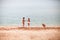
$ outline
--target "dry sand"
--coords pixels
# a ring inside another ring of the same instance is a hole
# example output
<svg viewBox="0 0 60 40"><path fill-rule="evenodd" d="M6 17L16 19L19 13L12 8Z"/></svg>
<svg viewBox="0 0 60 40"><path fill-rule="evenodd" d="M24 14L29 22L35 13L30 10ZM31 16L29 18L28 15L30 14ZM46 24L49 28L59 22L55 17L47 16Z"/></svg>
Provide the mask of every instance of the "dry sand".
<svg viewBox="0 0 60 40"><path fill-rule="evenodd" d="M3 29L5 30L0 30L0 40L60 40L60 29L47 29L35 30L21 30L23 29L19 30L18 29L16 30L17 29L13 30L7 30ZM4 28L3 26L2 28ZM8 29L8 28L7 27L7 29Z"/></svg>

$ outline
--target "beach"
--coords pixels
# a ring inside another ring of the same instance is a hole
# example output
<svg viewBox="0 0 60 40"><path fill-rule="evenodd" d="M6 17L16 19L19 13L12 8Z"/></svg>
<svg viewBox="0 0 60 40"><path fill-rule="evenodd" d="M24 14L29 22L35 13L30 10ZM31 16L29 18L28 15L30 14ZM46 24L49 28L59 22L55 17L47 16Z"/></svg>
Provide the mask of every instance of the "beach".
<svg viewBox="0 0 60 40"><path fill-rule="evenodd" d="M24 29L21 29L19 27L0 27L0 40L60 40L60 29L39 29L38 31L36 28L34 29L34 28L33 29L26 29L24 28ZM25 29L25 30L24 30Z"/></svg>

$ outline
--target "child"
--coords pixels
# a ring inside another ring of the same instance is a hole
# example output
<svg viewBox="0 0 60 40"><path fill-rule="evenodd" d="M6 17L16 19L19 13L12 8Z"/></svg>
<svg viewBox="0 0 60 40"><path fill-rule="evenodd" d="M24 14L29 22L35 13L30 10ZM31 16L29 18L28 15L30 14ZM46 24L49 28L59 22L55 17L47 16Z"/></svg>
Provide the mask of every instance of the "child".
<svg viewBox="0 0 60 40"><path fill-rule="evenodd" d="M41 25L45 28L47 26L44 24Z"/></svg>
<svg viewBox="0 0 60 40"><path fill-rule="evenodd" d="M22 22L23 28L25 25L25 17L23 17Z"/></svg>
<svg viewBox="0 0 60 40"><path fill-rule="evenodd" d="M30 18L28 18L28 26L30 26Z"/></svg>

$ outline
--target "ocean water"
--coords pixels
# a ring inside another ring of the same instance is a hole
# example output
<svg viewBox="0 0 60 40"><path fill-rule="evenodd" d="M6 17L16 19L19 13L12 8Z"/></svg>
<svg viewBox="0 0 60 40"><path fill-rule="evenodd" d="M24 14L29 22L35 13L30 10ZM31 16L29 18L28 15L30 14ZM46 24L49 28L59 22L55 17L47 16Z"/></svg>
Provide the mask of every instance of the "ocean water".
<svg viewBox="0 0 60 40"><path fill-rule="evenodd" d="M18 25L22 26L22 21L21 23L22 17L25 17L26 19L25 18L26 22L25 23L27 27L27 18L30 18L31 20L31 26L41 26L42 23L46 24L48 26L60 26L60 10L59 12L60 8L59 10L59 4L60 2L57 0L34 0L36 1L32 0L27 0L29 1L25 0L21 1L22 0L0 0L0 25Z"/></svg>
<svg viewBox="0 0 60 40"><path fill-rule="evenodd" d="M38 15L36 18L36 16L30 17L32 16L28 17L25 17L25 26L27 26L27 19L30 18L30 22L31 20L30 25L31 26L42 26L43 23L47 25L45 26L59 26L59 23L58 18L50 18L50 20L47 16L45 20L45 17L40 17L39 19ZM9 16L11 17L5 16L7 17L0 17L0 24L1 26L8 25L13 25L22 26L22 18L24 17L19 17L11 16L13 17Z"/></svg>

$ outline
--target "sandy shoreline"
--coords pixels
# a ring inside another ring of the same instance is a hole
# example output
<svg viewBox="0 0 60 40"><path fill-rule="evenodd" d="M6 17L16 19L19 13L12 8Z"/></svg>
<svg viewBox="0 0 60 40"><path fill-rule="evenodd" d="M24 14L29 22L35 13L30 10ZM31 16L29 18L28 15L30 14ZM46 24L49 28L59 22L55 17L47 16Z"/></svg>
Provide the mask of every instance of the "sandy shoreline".
<svg viewBox="0 0 60 40"><path fill-rule="evenodd" d="M47 28L39 27L25 27L13 26L0 26L0 30L18 30L22 29L27 30L40 30L45 29L43 30L48 29L60 29L60 27L45 27Z"/></svg>
<svg viewBox="0 0 60 40"><path fill-rule="evenodd" d="M40 29L42 28L34 28L28 29L30 28L17 27L14 26L10 27L0 27L0 40L60 40L60 28L49 28L51 29L47 28L45 30L44 28Z"/></svg>
<svg viewBox="0 0 60 40"><path fill-rule="evenodd" d="M51 29L53 30L48 29L50 30L36 30L38 31L32 30L0 30L0 40L60 40L60 29L59 31L57 30Z"/></svg>

